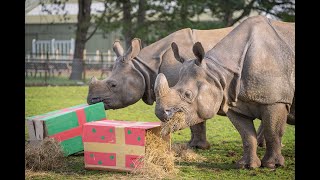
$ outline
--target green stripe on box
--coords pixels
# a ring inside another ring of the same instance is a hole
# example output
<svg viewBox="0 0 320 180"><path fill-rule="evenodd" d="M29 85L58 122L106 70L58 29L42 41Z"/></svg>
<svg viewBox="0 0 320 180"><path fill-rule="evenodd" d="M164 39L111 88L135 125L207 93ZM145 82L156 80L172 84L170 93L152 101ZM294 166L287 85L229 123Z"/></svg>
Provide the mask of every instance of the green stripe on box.
<svg viewBox="0 0 320 180"><path fill-rule="evenodd" d="M65 156L67 156L71 154L77 153L78 152L83 151L84 147L83 145L82 138L81 136L77 136L73 138L71 138L61 142L62 149L64 153Z"/></svg>
<svg viewBox="0 0 320 180"><path fill-rule="evenodd" d="M59 116L50 118L45 121L46 126L48 135L53 135L57 133L65 131L69 129L74 128L79 126L78 119L76 112L70 112Z"/></svg>
<svg viewBox="0 0 320 180"><path fill-rule="evenodd" d="M96 104L90 105L90 106L85 108L84 110L86 115L86 122L88 122L100 120L106 118L106 113L104 108L104 104L101 102Z"/></svg>
<svg viewBox="0 0 320 180"><path fill-rule="evenodd" d="M87 106L89 105L85 104L81 104L79 105L78 105L62 109L53 111L39 115L28 117L25 119L35 119L42 116L46 115L47 116L48 117L40 118L43 120L50 119L51 117L55 117L65 113L71 112L74 109ZM63 111L66 109L71 109L68 111ZM52 116L48 116L47 115L51 115Z"/></svg>
<svg viewBox="0 0 320 180"><path fill-rule="evenodd" d="M54 111L53 111L43 114L33 116L25 118L29 120L35 119L41 116L48 115L52 114L52 115L61 111L62 110L56 110Z"/></svg>

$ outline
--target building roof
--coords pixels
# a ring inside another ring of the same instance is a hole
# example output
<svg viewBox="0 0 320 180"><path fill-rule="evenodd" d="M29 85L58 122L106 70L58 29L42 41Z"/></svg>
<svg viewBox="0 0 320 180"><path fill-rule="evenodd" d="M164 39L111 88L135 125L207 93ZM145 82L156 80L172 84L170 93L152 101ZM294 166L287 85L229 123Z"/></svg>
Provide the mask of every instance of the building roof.
<svg viewBox="0 0 320 180"><path fill-rule="evenodd" d="M58 5L52 4L45 4L44 6L40 4L36 5L35 6L36 2L33 2L32 7L30 2L28 5L28 13L27 10L27 2L26 5L25 24L40 24L61 23L76 23L77 21L77 15L79 10L78 7L78 3L75 2L71 3L67 3L65 4L65 8L62 10ZM104 3L100 2L92 2L91 7L91 14L100 14L104 9ZM47 9L53 13L50 14L46 11L42 10ZM62 16L66 13L66 19Z"/></svg>

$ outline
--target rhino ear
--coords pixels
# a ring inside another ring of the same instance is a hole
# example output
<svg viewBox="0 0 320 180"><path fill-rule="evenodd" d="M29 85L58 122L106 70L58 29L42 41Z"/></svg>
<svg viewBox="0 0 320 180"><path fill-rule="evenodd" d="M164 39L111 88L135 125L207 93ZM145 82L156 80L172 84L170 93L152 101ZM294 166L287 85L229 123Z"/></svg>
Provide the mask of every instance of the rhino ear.
<svg viewBox="0 0 320 180"><path fill-rule="evenodd" d="M131 41L131 45L128 50L126 54L126 59L129 60L137 56L139 53L141 49L141 40L139 38L135 38Z"/></svg>
<svg viewBox="0 0 320 180"><path fill-rule="evenodd" d="M170 89L168 83L168 82L164 74L163 73L159 73L156 79L155 84L154 93L155 91L156 98L159 98L163 96L168 93Z"/></svg>
<svg viewBox="0 0 320 180"><path fill-rule="evenodd" d="M117 57L122 56L123 56L124 52L123 47L121 45L119 40L116 40L113 44L113 51L116 53Z"/></svg>
<svg viewBox="0 0 320 180"><path fill-rule="evenodd" d="M179 49L176 43L174 42L172 42L171 45L172 50L174 54L175 59L182 63L185 61L180 55L179 53Z"/></svg>
<svg viewBox="0 0 320 180"><path fill-rule="evenodd" d="M94 75L91 79L89 84L92 84L97 82L98 80Z"/></svg>
<svg viewBox="0 0 320 180"><path fill-rule="evenodd" d="M197 59L195 62L198 66L200 65L203 59L205 54L204 49L201 43L200 42L196 42L193 46L193 51L194 55L198 58Z"/></svg>

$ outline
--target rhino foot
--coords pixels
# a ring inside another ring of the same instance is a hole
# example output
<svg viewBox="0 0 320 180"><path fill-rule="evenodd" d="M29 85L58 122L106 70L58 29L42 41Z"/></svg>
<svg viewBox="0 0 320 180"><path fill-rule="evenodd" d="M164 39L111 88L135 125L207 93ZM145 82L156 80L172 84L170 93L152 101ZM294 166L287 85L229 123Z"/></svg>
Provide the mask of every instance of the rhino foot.
<svg viewBox="0 0 320 180"><path fill-rule="evenodd" d="M245 169L243 168L250 169L257 168L261 166L261 162L259 158L255 155L256 156L248 157L243 157L238 161L236 165L238 167L236 168Z"/></svg>
<svg viewBox="0 0 320 180"><path fill-rule="evenodd" d="M273 169L281 166L284 166L284 162L285 162L284 158L281 154L279 155L275 156L277 155L267 157L265 156L262 160L262 166L265 167Z"/></svg>
<svg viewBox="0 0 320 180"><path fill-rule="evenodd" d="M206 141L200 141L190 140L188 144L189 147L199 149L205 150L210 149L211 146L208 141L204 140Z"/></svg>

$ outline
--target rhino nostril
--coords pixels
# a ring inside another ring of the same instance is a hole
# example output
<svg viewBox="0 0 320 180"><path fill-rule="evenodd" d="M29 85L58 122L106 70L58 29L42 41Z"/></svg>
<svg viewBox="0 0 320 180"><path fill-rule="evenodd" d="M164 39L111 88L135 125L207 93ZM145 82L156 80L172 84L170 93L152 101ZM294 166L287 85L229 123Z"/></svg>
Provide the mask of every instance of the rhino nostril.
<svg viewBox="0 0 320 180"><path fill-rule="evenodd" d="M164 110L166 115L168 116L172 113L170 109L165 109L167 110Z"/></svg>

